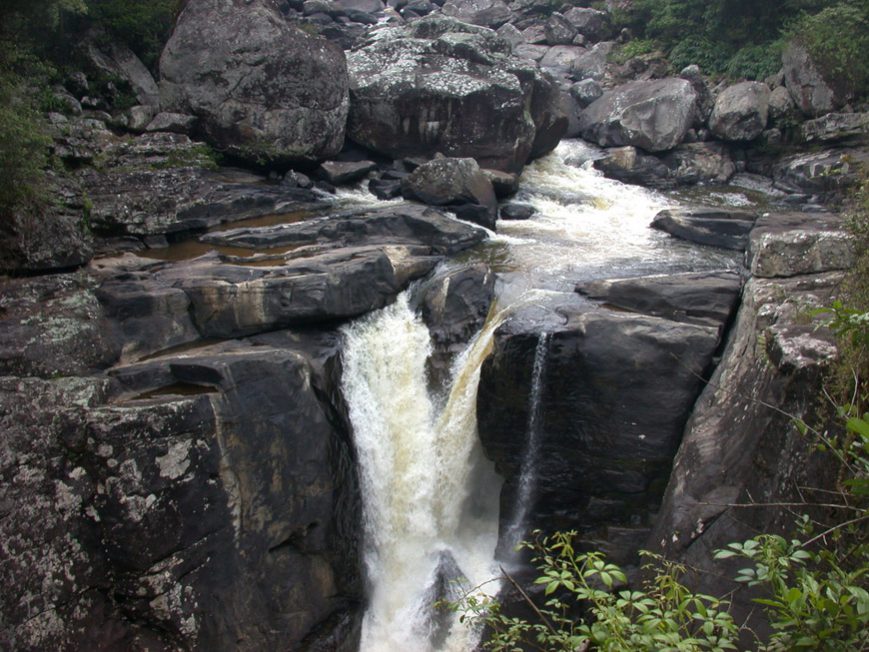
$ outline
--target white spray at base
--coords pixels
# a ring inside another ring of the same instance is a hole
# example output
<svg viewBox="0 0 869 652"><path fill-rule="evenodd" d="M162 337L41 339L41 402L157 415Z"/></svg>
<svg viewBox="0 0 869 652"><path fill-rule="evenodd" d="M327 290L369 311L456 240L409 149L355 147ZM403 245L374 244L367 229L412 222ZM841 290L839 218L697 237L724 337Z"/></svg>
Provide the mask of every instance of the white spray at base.
<svg viewBox="0 0 869 652"><path fill-rule="evenodd" d="M392 305L345 327L343 390L349 408L359 462L364 508L365 563L370 585L369 605L363 623L361 650L365 652L424 652L432 650L464 652L474 647L480 634L465 627L450 613L446 629L433 618L433 585L449 583L458 568L465 577L464 586L475 586L497 575L493 559L498 533L498 486L472 496L472 483L486 472L476 430L476 396L481 364L489 352L500 317L492 317L455 362L446 400L436 402L427 385L426 361L432 349L428 329L410 307L406 292ZM487 498L490 505L480 508L480 497ZM477 509L466 509L471 500L477 502Z"/></svg>

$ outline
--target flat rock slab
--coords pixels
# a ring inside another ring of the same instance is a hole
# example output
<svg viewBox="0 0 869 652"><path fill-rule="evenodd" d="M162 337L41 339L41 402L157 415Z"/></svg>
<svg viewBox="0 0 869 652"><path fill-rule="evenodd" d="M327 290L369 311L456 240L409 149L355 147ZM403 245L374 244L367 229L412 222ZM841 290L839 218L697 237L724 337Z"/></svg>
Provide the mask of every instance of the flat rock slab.
<svg viewBox="0 0 869 652"><path fill-rule="evenodd" d="M704 272L624 279L595 281L578 285L577 292L616 308L663 318L676 321L723 328L734 310L742 284L740 276L734 272Z"/></svg>
<svg viewBox="0 0 869 652"><path fill-rule="evenodd" d="M264 228L248 228L234 229L205 235L199 240L209 244L259 248L269 248L315 244L325 244L332 246L387 244L419 245L429 247L437 254L449 255L470 247L482 241L486 236L484 231L450 218L438 210L411 204L376 209L352 211L296 223Z"/></svg>
<svg viewBox="0 0 869 652"><path fill-rule="evenodd" d="M757 220L756 228L752 231L747 255L748 265L752 275L759 277L786 277L847 269L854 263L853 244L841 216L827 213L800 213L794 212L768 215Z"/></svg>
<svg viewBox="0 0 869 652"><path fill-rule="evenodd" d="M720 208L692 208L688 209L669 209L658 212L650 226L685 240L699 244L734 250L744 250L748 244L749 234L754 226L757 214L751 211Z"/></svg>

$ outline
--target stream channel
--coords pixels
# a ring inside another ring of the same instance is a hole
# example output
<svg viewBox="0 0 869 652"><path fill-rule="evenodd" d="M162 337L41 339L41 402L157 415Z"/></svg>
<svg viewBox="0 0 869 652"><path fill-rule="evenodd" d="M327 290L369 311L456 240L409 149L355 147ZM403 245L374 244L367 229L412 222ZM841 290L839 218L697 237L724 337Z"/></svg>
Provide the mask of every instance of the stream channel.
<svg viewBox="0 0 869 652"><path fill-rule="evenodd" d="M496 302L485 325L454 362L445 386L435 386L426 373L426 360L433 350L427 328L412 308L413 286L392 305L345 326L343 390L349 405L360 466L364 505L365 557L370 602L363 625L362 652L463 651L473 649L477 633L432 611L434 600L479 586L499 574L495 553L501 520L508 549L524 537L523 519L534 488L535 443L539 406L534 405L546 365L547 333L541 332L535 355L526 449L515 513L498 517L499 479L481 451L476 428L476 395L482 363L491 349L496 328L519 306L546 311L548 306L585 301L573 291L577 281L735 268L740 263L731 252L690 245L648 227L658 210L679 205L681 199L606 179L589 165L596 152L580 141L564 141L555 152L525 168L517 201L532 204L538 212L528 221L499 221L497 235L447 265L484 261L497 273ZM723 203L748 204L745 195L722 193L710 199ZM496 594L498 586L488 583L486 593Z"/></svg>
<svg viewBox="0 0 869 652"><path fill-rule="evenodd" d="M458 617L432 608L438 598L453 598L482 584L489 595L497 594L498 565L511 563L497 550L510 550L527 535L524 521L534 494L537 431L542 420L538 401L544 379L549 335L545 330L560 306L591 303L573 290L582 281L740 268L741 258L733 252L690 244L648 227L659 210L689 204L753 206L754 200L738 189L726 188L664 194L610 180L591 166L599 151L580 141L565 140L551 154L526 166L515 201L533 205L537 212L527 221L498 221L498 231L481 244L442 264L436 274L464 264L484 262L497 274L494 304L482 329L455 358L445 380L430 378L427 363L434 349L428 329L414 308L414 283L394 303L343 326L343 391L352 420L363 500L364 557L368 602L362 629L361 652L464 652L475 648L480 633L459 623ZM483 454L477 432L476 401L482 363L491 351L497 329L521 307L523 320L531 319L539 337L533 366L525 451L513 514L499 514L500 478ZM245 221L247 228L294 222L340 209L375 207L384 204L362 187L339 190L328 206ZM250 249L221 247L193 240L144 254L168 260L190 259L216 249L246 265L272 264L283 249L262 254Z"/></svg>

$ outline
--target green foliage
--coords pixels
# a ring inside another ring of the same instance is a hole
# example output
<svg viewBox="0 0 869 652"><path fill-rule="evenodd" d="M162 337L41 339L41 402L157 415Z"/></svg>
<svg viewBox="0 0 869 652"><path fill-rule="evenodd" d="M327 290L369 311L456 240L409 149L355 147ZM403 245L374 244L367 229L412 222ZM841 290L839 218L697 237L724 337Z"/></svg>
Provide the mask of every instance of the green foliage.
<svg viewBox="0 0 869 652"><path fill-rule="evenodd" d="M634 39L620 46L612 52L609 58L616 63L622 64L635 57L653 53L657 50L657 46L654 41L647 39Z"/></svg>
<svg viewBox="0 0 869 652"><path fill-rule="evenodd" d="M47 162L48 140L40 116L34 109L32 99L27 89L19 80L8 74L0 73L0 218L5 219L14 211L24 205L35 203L41 198L40 187L43 180L43 169Z"/></svg>
<svg viewBox="0 0 869 652"><path fill-rule="evenodd" d="M721 71L727 60L727 53L723 50L722 45L704 36L698 35L696 36L689 36L679 41L670 51L669 57L674 68L681 69L692 64L696 64L704 71L708 73Z"/></svg>
<svg viewBox="0 0 869 652"><path fill-rule="evenodd" d="M585 645L611 652L729 650L736 649L737 626L727 611L727 603L710 596L693 593L678 581L685 569L660 557L645 552L651 578L638 589L626 588L626 574L616 565L608 562L602 554L576 552L572 543L576 532L567 532L545 537L538 533L535 542L522 545L535 553L533 561L540 574L535 583L543 586L547 601L544 607L533 606L540 619L534 622L504 615L499 604L490 597L470 595L453 607L463 612L465 617L485 624L492 633L483 648L497 652L511 652L527 648L571 652ZM574 617L578 607L587 614L585 620Z"/></svg>
<svg viewBox="0 0 869 652"><path fill-rule="evenodd" d="M748 79L761 80L778 72L781 67L781 57L783 45L780 40L762 45L748 45L738 50L727 62L724 67L724 73L729 77L736 79L744 78Z"/></svg>
<svg viewBox="0 0 869 652"><path fill-rule="evenodd" d="M148 67L154 67L164 44L168 38L180 5L179 0L87 0L88 13L94 23L104 29L112 37L120 40L133 50Z"/></svg>
<svg viewBox="0 0 869 652"><path fill-rule="evenodd" d="M760 646L759 650L773 652L805 649L838 651L863 650L869 646L869 593L866 589L869 564L869 547L864 543L851 550L844 560L832 550L811 551L800 539L789 540L777 535L760 535L743 543L733 543L714 555L718 560L738 556L748 559L752 565L741 570L736 579L751 586L764 586L770 597L755 599L763 607L775 632L767 643Z"/></svg>
<svg viewBox="0 0 869 652"><path fill-rule="evenodd" d="M805 45L827 79L840 86L843 92L864 98L869 90L869 62L866 55L869 50L869 13L866 3L850 3L842 2L826 8L814 15L804 15L790 29L788 34Z"/></svg>

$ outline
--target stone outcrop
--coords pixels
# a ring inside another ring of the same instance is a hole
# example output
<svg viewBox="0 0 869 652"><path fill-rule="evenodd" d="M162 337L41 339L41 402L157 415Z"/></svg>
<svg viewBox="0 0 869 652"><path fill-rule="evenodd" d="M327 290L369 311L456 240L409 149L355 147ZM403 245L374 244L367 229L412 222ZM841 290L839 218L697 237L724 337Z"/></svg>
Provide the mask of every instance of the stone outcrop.
<svg viewBox="0 0 869 652"><path fill-rule="evenodd" d="M673 321L703 325L719 328L728 323L735 308L743 280L735 272L702 272L630 279L603 280L580 284L576 290L582 294L616 308L663 318Z"/></svg>
<svg viewBox="0 0 869 652"><path fill-rule="evenodd" d="M758 217L756 212L746 210L709 208L692 208L688 209L669 209L659 212L654 219L651 226L683 239L699 244L741 251L746 249L750 235Z"/></svg>
<svg viewBox="0 0 869 652"><path fill-rule="evenodd" d="M348 60L351 78L351 107L347 133L356 142L375 151L397 158L407 156L431 156L435 151L450 157L474 157L482 167L513 171L519 171L530 156L539 156L554 148L566 127L553 83L533 67L510 57L511 45L490 30L442 17L432 17L416 21L406 28L386 31L370 44L351 53Z"/></svg>
<svg viewBox="0 0 869 652"><path fill-rule="evenodd" d="M657 317L604 310L579 310L565 306L557 311L567 319L547 324L516 314L497 331L493 353L484 364L478 396L478 422L484 449L506 481L501 496L501 513L506 519L516 511L517 492L526 449L533 363L542 328L546 330L546 371L542 381L539 432L539 457L534 462L536 491L529 509L527 528L541 527L548 530L580 528L580 539L606 551L622 563L629 563L645 534L669 473L669 467L693 402L702 387L701 377L712 360L726 309L704 312L704 325L674 321ZM697 301L696 293L669 290L634 309L687 318ZM740 283L723 278L698 291L727 294L734 303ZM688 286L696 279L684 278L680 281ZM664 284L680 283L662 278Z"/></svg>
<svg viewBox="0 0 869 652"><path fill-rule="evenodd" d="M853 244L841 216L833 214L810 214L793 212L769 214L757 219L756 228L751 232L750 243L747 254L747 264L753 276L765 278L813 274L833 270L846 270L853 264L854 258Z"/></svg>
<svg viewBox="0 0 869 652"><path fill-rule="evenodd" d="M787 45L783 53L782 58L786 86L796 106L807 116L816 117L835 110L844 104L844 98L834 90L821 73L804 46L797 43L792 42Z"/></svg>
<svg viewBox="0 0 869 652"><path fill-rule="evenodd" d="M732 613L740 623L755 609L750 589L727 580L735 576L745 560L713 561L713 552L732 542L742 542L760 531L790 536L795 525L791 511L763 505L813 499L809 488L798 494L797 487L824 487L830 468L816 457L814 441L797 433L794 417L811 422L822 374L837 353L830 333L804 322L808 310L827 304L841 277L827 274L818 276L797 276L790 280L751 279L746 286L740 311L722 360L697 403L686 429L656 525L645 546L696 569L686 579L693 590L719 595L734 590Z"/></svg>
<svg viewBox="0 0 869 652"><path fill-rule="evenodd" d="M709 119L710 130L721 139L727 141L749 141L759 137L766 127L768 119L770 91L767 85L761 82L743 82L729 87L718 95Z"/></svg>
<svg viewBox="0 0 869 652"><path fill-rule="evenodd" d="M362 585L357 554L358 511L351 448L335 406L322 398L329 395L329 374L311 351L290 350L288 337L278 346L241 344L115 370L112 379L0 380L4 441L2 472L11 480L3 485L3 550L4 612L19 624L6 632L16 649L177 649L181 647L245 650L288 645L300 650L329 621L348 616L358 624ZM269 450L269 464L262 464L262 450ZM321 347L323 361L334 354Z"/></svg>
<svg viewBox="0 0 869 652"><path fill-rule="evenodd" d="M657 152L671 149L681 143L694 120L696 94L688 81L683 79L670 78L658 80L629 83L608 91L584 110L579 117L582 137L601 146L635 146L650 152Z"/></svg>
<svg viewBox="0 0 869 652"><path fill-rule="evenodd" d="M344 55L341 49L322 38L310 35L290 25L271 3L264 0L242 1L192 0L185 4L160 60L161 81L160 88L162 109L197 115L206 138L218 149L254 163L268 162L281 163L318 160L335 155L343 144L348 104L348 80Z"/></svg>

